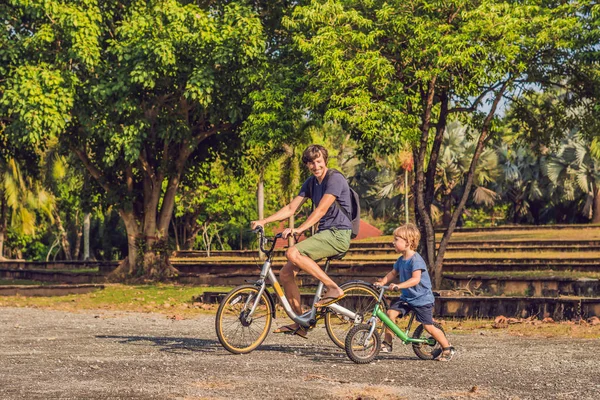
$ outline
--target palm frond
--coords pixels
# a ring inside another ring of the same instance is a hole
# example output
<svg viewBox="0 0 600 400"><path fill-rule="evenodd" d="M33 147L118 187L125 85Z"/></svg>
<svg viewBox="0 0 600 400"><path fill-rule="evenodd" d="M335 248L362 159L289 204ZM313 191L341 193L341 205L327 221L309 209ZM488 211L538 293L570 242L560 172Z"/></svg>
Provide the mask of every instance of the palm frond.
<svg viewBox="0 0 600 400"><path fill-rule="evenodd" d="M487 206L492 206L496 203L494 202L500 198L500 197L496 192L490 189L486 188L482 186L477 186L473 194L473 201L477 204L483 204Z"/></svg>

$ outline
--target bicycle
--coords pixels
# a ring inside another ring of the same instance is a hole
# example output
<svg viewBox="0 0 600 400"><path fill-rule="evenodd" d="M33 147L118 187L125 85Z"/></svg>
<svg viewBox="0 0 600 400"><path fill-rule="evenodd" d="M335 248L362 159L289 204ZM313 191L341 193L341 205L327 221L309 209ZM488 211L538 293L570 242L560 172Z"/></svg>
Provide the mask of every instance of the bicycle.
<svg viewBox="0 0 600 400"><path fill-rule="evenodd" d="M403 330L390 319L380 305L385 304L384 295L385 291L389 289L389 286L373 286L380 289L378 297L378 303L373 310L371 318L364 324L359 324L350 329L346 337L345 344L345 349L348 356L351 360L358 364L364 364L372 362L377 356L381 349L381 331L378 327L377 321L381 321L387 327L405 344L412 344L413 350L418 357L424 360L433 360L436 354L441 352L441 347L437 341L432 337L423 337L424 326L420 324L416 328L411 337L410 332L415 316L414 309L407 303L403 303L409 310L410 319L405 330ZM439 323L434 322L434 326L441 330L445 336L445 332Z"/></svg>
<svg viewBox="0 0 600 400"><path fill-rule="evenodd" d="M345 336L352 326L363 322L365 317L369 315L378 303L378 294L368 283L359 281L348 282L340 286L346 295L343 299L326 307L318 309L313 305L320 300L323 290L323 283L319 282L313 300L311 309L299 316L294 312L279 283L272 269L273 253L277 240L283 237L279 234L271 238L265 237L263 228L259 227L252 231L259 235L259 247L266 256L258 281L236 287L223 298L217 312L215 326L218 339L225 349L234 354L244 354L252 351L262 344L270 331L272 319L276 317L275 303L271 292L267 288L267 279L273 288L276 295L288 316L295 322L307 329L313 329L319 319L324 319L327 332L332 341L340 348L344 348ZM327 272L331 261L342 259L345 253L327 258L323 271ZM266 250L263 245L272 242L270 249Z"/></svg>

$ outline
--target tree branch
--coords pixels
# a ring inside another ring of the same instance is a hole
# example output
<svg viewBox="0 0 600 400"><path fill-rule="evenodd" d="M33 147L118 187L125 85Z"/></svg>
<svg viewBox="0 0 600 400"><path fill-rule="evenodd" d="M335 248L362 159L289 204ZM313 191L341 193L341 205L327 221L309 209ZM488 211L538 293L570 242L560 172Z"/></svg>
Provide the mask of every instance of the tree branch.
<svg viewBox="0 0 600 400"><path fill-rule="evenodd" d="M495 90L500 84L497 84L483 91L471 105L470 107L456 107L448 110L448 114L463 112L473 112L478 108L476 107L480 104L487 94Z"/></svg>
<svg viewBox="0 0 600 400"><path fill-rule="evenodd" d="M104 175L96 166L92 164L87 155L83 150L77 149L71 146L71 150L77 155L84 165L88 171L98 182L105 190L106 192L110 192L110 186L105 182Z"/></svg>

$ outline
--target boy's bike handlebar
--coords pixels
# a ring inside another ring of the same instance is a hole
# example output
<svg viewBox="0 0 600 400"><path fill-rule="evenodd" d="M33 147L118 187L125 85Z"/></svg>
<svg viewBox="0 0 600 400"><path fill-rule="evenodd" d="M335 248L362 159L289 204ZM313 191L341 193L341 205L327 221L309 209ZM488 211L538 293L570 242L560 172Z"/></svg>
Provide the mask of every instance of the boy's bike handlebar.
<svg viewBox="0 0 600 400"><path fill-rule="evenodd" d="M390 289L390 286L392 285L383 285L373 284L374 287L380 289L381 289L384 291L390 290L393 291L397 291L395 292L402 290L396 286L392 289Z"/></svg>

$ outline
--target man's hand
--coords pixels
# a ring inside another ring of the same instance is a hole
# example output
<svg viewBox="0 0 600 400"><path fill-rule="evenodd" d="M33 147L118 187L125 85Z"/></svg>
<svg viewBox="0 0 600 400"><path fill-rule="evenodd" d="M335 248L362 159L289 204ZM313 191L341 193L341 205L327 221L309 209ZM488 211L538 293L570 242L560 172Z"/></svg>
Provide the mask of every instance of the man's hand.
<svg viewBox="0 0 600 400"><path fill-rule="evenodd" d="M251 221L251 229L253 230L257 228L259 226L264 227L264 225L263 220L259 220L257 221Z"/></svg>
<svg viewBox="0 0 600 400"><path fill-rule="evenodd" d="M292 228L286 228L282 233L282 237L285 239L289 237L290 235L294 235L295 238L298 238L303 232L304 231Z"/></svg>
<svg viewBox="0 0 600 400"><path fill-rule="evenodd" d="M379 279L373 283L375 284L373 285L378 286L385 286L385 282L384 279Z"/></svg>

